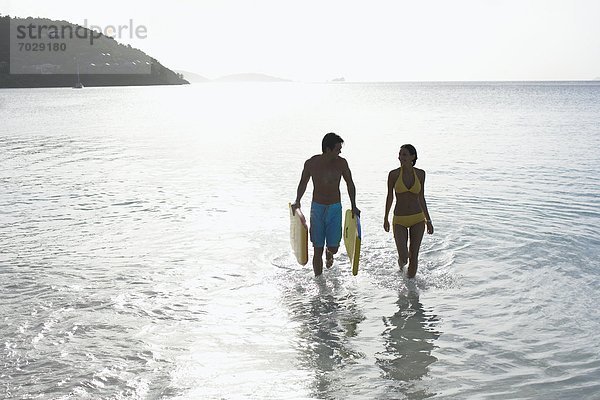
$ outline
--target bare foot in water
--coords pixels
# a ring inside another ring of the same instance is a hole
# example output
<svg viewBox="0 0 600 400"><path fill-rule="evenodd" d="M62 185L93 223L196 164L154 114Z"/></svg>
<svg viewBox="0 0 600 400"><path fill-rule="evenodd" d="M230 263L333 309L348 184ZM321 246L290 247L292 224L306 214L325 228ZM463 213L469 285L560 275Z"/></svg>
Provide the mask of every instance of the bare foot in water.
<svg viewBox="0 0 600 400"><path fill-rule="evenodd" d="M407 261L402 261L399 257L398 262L398 264L401 271L403 271L403 267L407 264Z"/></svg>
<svg viewBox="0 0 600 400"><path fill-rule="evenodd" d="M334 260L333 259L333 253L331 253L327 248L326 250L326 266L327 268L331 268L333 264Z"/></svg>

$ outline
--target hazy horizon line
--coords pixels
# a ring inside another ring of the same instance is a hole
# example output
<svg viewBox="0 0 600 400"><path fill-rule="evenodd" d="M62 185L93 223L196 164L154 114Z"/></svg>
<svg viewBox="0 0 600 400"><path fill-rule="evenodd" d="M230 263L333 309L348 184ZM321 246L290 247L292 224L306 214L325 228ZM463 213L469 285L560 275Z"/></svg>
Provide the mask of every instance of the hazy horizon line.
<svg viewBox="0 0 600 400"><path fill-rule="evenodd" d="M209 78L204 75L195 72L177 68L173 68L173 71L185 74L186 73L193 74L199 77L206 79L206 83L214 82L215 83L228 83L218 81L223 78L250 75L256 75L274 79L273 81L253 81L259 83L332 83L336 84L359 83L487 83L497 83L526 82L591 82L600 81L600 77L592 78L547 79L454 79L437 79L415 80L357 80L345 79L341 81L336 78L327 80L307 79L296 79L284 78L280 76L253 72L244 72L221 75L215 78ZM254 82L250 80L246 82Z"/></svg>

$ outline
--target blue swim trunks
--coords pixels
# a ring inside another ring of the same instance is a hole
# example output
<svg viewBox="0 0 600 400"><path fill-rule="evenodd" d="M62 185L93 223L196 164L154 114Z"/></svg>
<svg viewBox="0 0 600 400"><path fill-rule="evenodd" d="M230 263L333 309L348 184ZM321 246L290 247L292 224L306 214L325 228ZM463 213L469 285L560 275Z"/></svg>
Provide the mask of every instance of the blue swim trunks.
<svg viewBox="0 0 600 400"><path fill-rule="evenodd" d="M342 207L341 203L326 205L312 202L310 216L310 237L314 247L323 248L326 242L328 247L339 247L342 236Z"/></svg>

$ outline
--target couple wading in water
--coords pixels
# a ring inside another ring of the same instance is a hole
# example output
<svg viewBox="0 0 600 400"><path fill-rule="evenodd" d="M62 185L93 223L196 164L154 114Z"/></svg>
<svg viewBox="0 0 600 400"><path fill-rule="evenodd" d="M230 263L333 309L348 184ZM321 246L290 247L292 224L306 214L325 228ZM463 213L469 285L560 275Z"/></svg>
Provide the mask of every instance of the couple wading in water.
<svg viewBox="0 0 600 400"><path fill-rule="evenodd" d="M356 205L356 191L351 172L346 160L340 156L343 139L335 133L327 133L322 140L322 154L313 156L305 162L297 190L297 196L291 210L301 207L300 201L306 190L309 180L313 181L313 195L310 213L310 239L314 246L313 265L315 276L321 275L323 268L323 253L325 249L327 268L333 266L333 257L338 251L342 235L342 215L341 196L339 186L343 177L346 184L353 214L360 215L360 211ZM417 159L417 151L411 144L401 146L398 158L401 166L389 172L387 182L387 192L383 227L388 232L392 228L398 253L398 264L401 269L408 263L407 278L414 278L417 271L419 250L425 230L431 235L434 231L424 195L425 183L425 171L414 167ZM389 216L395 195L396 200L391 226Z"/></svg>

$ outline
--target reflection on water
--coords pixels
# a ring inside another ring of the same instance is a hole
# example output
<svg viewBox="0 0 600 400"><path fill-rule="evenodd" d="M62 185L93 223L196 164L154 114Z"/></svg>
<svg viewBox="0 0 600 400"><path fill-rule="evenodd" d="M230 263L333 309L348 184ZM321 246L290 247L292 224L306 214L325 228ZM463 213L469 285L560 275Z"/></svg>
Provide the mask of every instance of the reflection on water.
<svg viewBox="0 0 600 400"><path fill-rule="evenodd" d="M290 318L296 325L296 348L298 352L298 367L303 370L310 371L313 379L305 385L313 398L336 399L362 398L366 395L384 399L422 399L434 396L423 382L423 378L427 376L431 364L438 360L432 353L435 348L435 341L441 336L439 318L421 303L418 292L404 289L397 293L397 298L392 309L388 309L390 316L378 315L376 304L383 304L384 299L362 291L345 275L333 272L324 277L317 278L297 277L282 292L283 300L290 313ZM361 377L369 377L371 383L367 386Z"/></svg>
<svg viewBox="0 0 600 400"><path fill-rule="evenodd" d="M442 334L435 329L439 323L439 319L424 308L416 292L410 291L406 293L400 291L397 302L398 310L390 317L384 317L383 321L386 328L382 334L385 342L385 351L376 354L377 364L383 372L383 376L387 379L397 381L403 389L405 395L412 399L423 398L433 396L422 390L413 391L401 383L416 381L427 375L430 365L438 360L431 353L435 347L434 342Z"/></svg>
<svg viewBox="0 0 600 400"><path fill-rule="evenodd" d="M355 294L345 288L339 278L330 274L326 279L318 278L306 285L300 284L286 294L286 299L292 312L291 319L299 324L298 329L298 344L300 356L300 366L304 369L314 371L314 381L309 385L313 396L317 398L328 398L333 393L339 394L345 389L343 369L365 356L353 348L349 340L357 335L357 327L365 318L361 310L357 305Z"/></svg>

